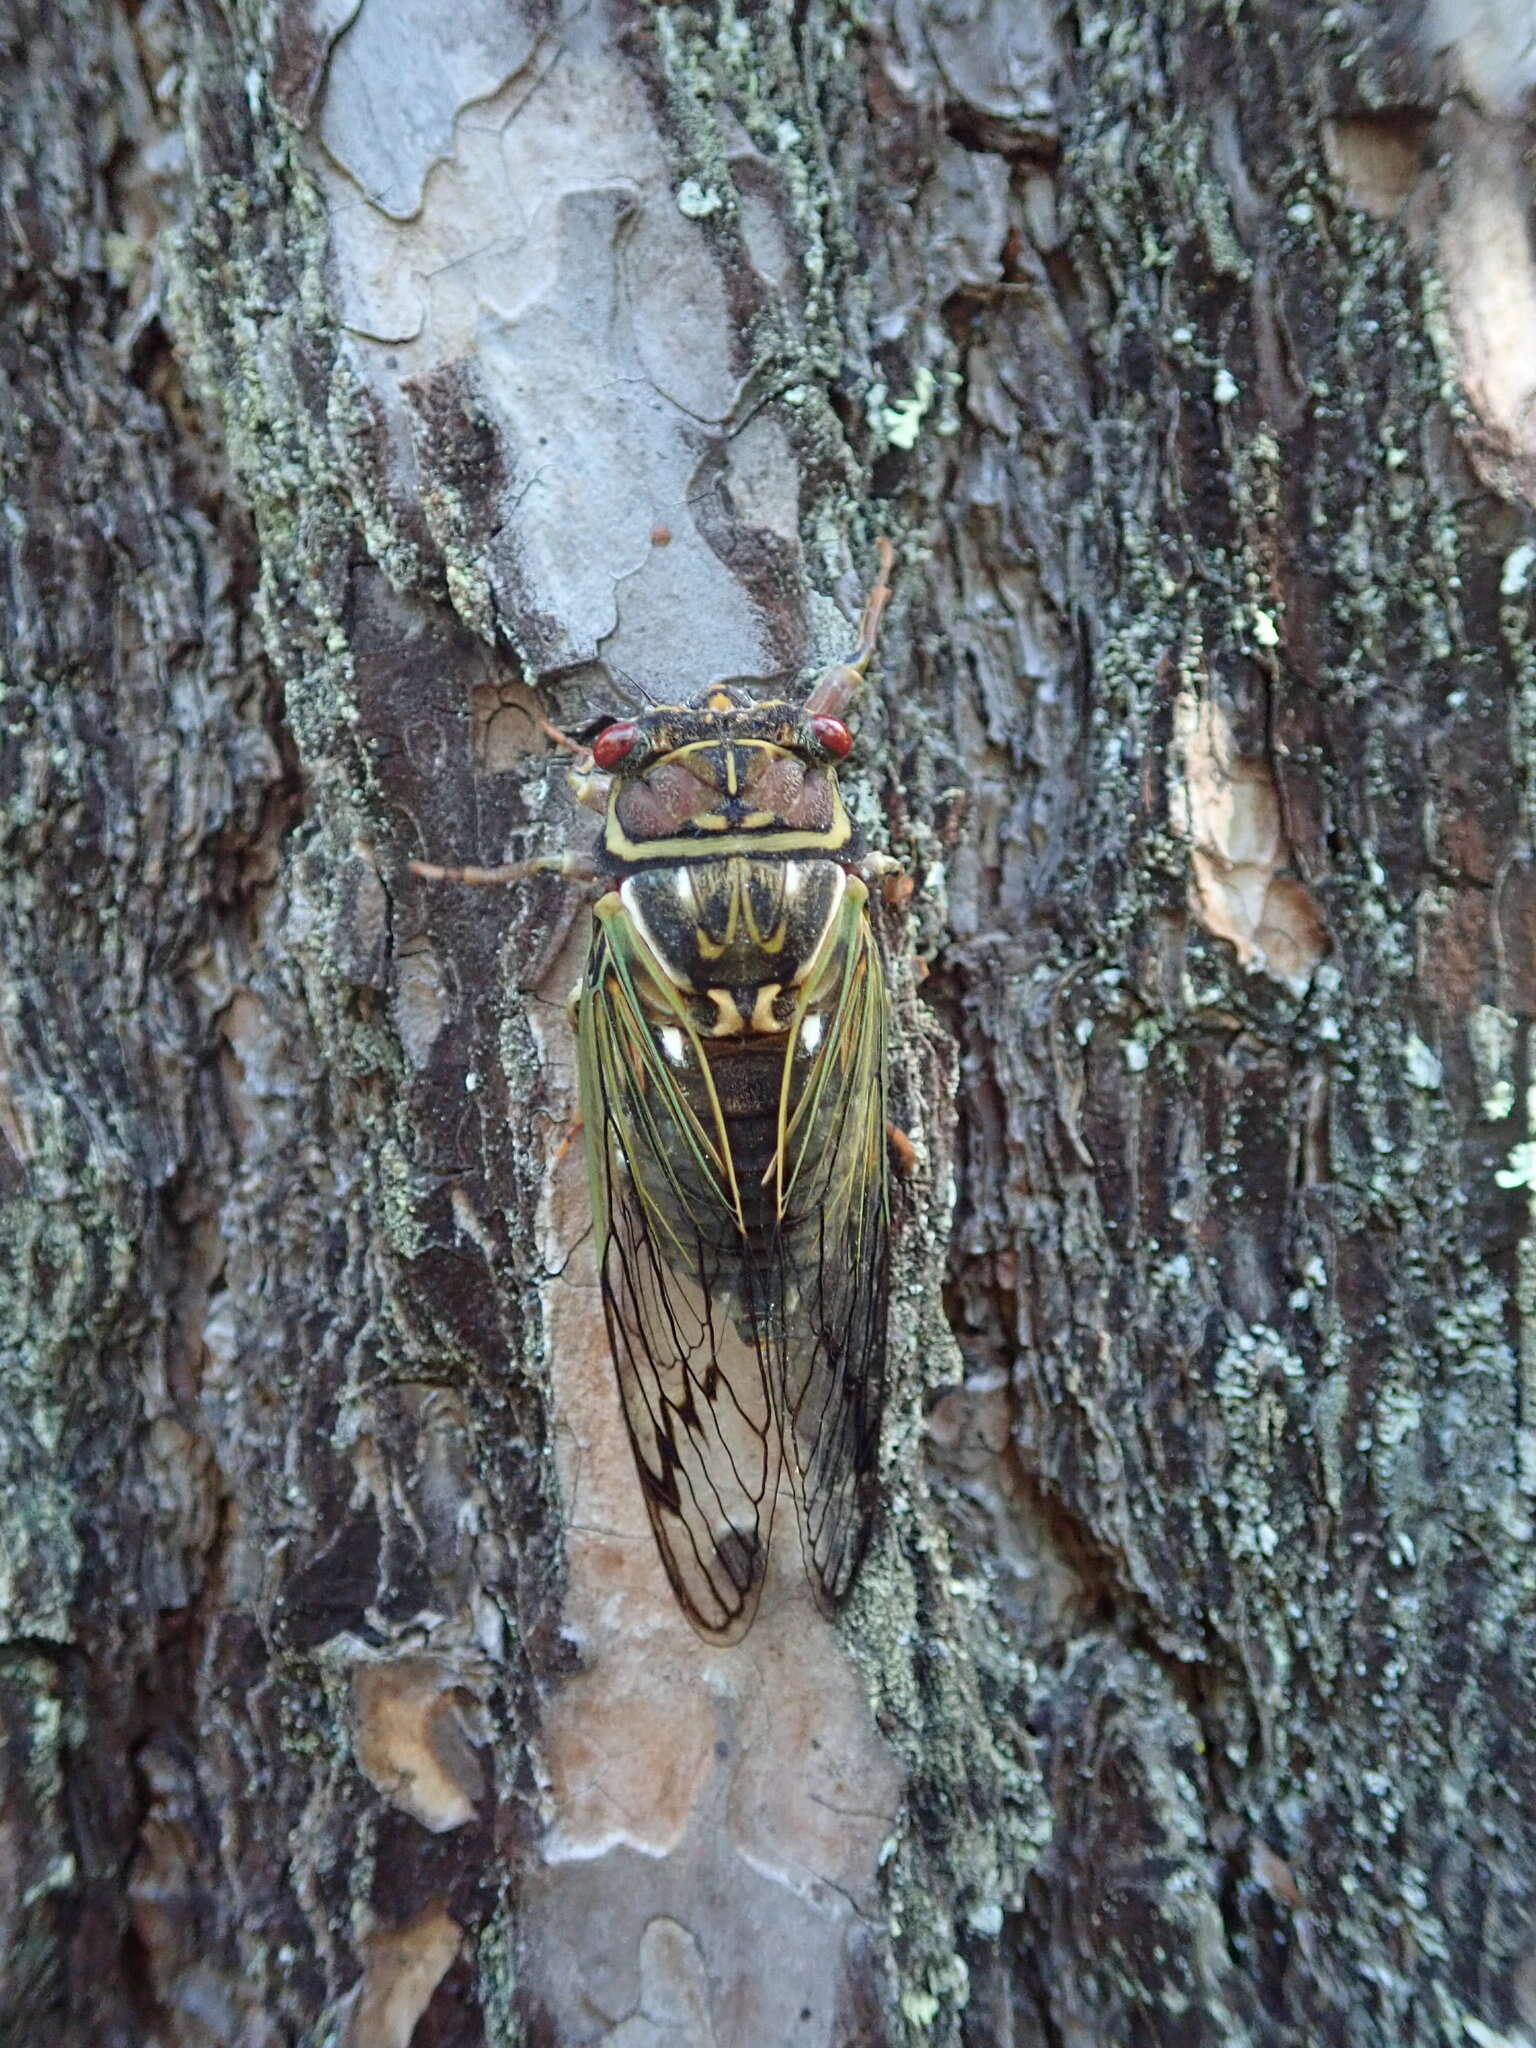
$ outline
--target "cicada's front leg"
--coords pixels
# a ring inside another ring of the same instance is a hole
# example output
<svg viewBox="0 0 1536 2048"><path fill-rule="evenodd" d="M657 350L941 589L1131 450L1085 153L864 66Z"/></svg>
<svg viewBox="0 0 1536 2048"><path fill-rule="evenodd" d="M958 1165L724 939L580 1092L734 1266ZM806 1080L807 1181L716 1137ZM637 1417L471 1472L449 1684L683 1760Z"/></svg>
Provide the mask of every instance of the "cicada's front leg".
<svg viewBox="0 0 1536 2048"><path fill-rule="evenodd" d="M581 883L597 881L599 873L589 857L569 852L556 856L545 856L496 867L463 866L451 867L420 861L409 862L410 872L433 882L450 881L477 886L496 886L513 883L539 873L556 873L564 880ZM586 808L603 814L607 808L613 778L597 771L591 750L543 718L537 720L541 730L555 743L576 757L567 779L575 800Z"/></svg>
<svg viewBox="0 0 1536 2048"><path fill-rule="evenodd" d="M548 855L497 867L462 866L450 867L414 860L408 864L411 873L433 882L451 881L476 886L495 886L512 883L539 873L555 873L565 880L575 882L595 882L598 878L598 871L590 857L571 852L560 855Z"/></svg>
<svg viewBox="0 0 1536 2048"><path fill-rule="evenodd" d="M876 582L867 599L861 619L859 638L854 656L850 662L833 664L818 676L804 706L806 716L827 716L840 718L854 693L865 679L875 652L880 619L890 596L890 577L894 562L894 551L889 541L882 536L877 543L880 567Z"/></svg>
<svg viewBox="0 0 1536 2048"><path fill-rule="evenodd" d="M539 727L554 743L575 756L574 764L567 774L567 783L576 801L584 807L599 813L606 811L613 778L597 770L591 748L574 739L547 720L539 719Z"/></svg>

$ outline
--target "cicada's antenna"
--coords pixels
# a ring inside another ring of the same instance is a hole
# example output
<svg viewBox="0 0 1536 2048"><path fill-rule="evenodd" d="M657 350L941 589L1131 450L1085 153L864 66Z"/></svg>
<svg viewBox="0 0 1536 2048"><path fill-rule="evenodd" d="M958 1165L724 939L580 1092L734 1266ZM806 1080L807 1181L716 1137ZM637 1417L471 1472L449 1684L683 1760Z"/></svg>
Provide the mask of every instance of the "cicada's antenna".
<svg viewBox="0 0 1536 2048"><path fill-rule="evenodd" d="M639 696L652 706L658 705L660 701L655 695L643 682L615 664L609 663L610 671Z"/></svg>
<svg viewBox="0 0 1536 2048"><path fill-rule="evenodd" d="M877 579L867 598L861 617L857 647L851 662L834 664L819 676L803 708L806 715L840 717L849 700L866 675L875 653L880 621L891 594L890 578L895 558L892 543L882 535L875 543L880 566Z"/></svg>

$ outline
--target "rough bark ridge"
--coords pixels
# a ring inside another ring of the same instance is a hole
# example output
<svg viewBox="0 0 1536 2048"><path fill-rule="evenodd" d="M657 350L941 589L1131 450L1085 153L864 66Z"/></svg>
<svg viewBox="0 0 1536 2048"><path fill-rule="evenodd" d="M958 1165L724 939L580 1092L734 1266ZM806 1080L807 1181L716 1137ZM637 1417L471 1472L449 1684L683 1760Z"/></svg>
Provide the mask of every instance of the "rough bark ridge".
<svg viewBox="0 0 1536 2048"><path fill-rule="evenodd" d="M3 38L4 909L0 1065L5 1429L0 1430L0 2041L21 2044L560 2041L1509 2044L1535 2034L1536 1184L1530 349L1536 322L1519 61L1494 9L1264 6L746 8L422 4L75 4L14 8ZM906 1205L887 1525L839 1638L774 1624L712 1663L649 1598L600 1417L601 1353L574 1196L551 1167L570 1093L555 998L580 930L554 890L427 899L408 857L497 858L558 840L537 713L577 720L613 703L616 680L780 679L838 649L875 532L900 539L905 570L854 796L923 885L906 935L930 967L922 996L899 966L899 1082L923 1161Z"/></svg>

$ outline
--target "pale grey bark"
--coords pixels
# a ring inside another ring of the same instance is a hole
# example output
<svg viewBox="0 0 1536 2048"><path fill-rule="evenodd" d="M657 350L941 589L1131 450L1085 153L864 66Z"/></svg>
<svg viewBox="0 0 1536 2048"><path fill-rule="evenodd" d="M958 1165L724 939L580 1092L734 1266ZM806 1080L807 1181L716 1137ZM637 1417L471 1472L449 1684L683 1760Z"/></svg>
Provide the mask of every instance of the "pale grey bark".
<svg viewBox="0 0 1536 2048"><path fill-rule="evenodd" d="M570 2043L1452 2044L1513 2048L1536 2036L1531 1533L1536 1498L1530 522L1536 275L1528 241L1528 26L1517 7L816 8L187 1L126 8L13 8L4 46L5 859L0 1069L5 1423L0 1429L0 2041L22 2044ZM725 676L783 684L842 649L882 532L902 567L850 789L920 886L909 915L885 919L900 1026L896 1088L920 1158L903 1196L885 1516L858 1597L832 1632L785 1573L744 1646L705 1652L665 1596L627 1468L591 1278L561 995L580 962L582 908L545 881L497 895L428 890L410 858L499 860L580 837L538 723L613 709L627 673L669 693Z"/></svg>

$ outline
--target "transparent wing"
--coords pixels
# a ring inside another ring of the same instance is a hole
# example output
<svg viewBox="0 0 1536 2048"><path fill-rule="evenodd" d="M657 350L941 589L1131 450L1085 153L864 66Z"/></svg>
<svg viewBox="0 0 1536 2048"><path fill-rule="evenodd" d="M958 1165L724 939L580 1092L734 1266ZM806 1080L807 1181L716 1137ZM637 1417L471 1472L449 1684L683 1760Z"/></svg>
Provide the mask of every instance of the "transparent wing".
<svg viewBox="0 0 1536 2048"><path fill-rule="evenodd" d="M781 1102L777 1229L752 1264L771 1385L777 1395L810 1581L824 1612L836 1609L848 1592L866 1547L875 1506L889 1280L889 1177L886 1129L888 1005L883 972L861 885L851 880L826 959L807 983L792 1031Z"/></svg>
<svg viewBox="0 0 1536 2048"><path fill-rule="evenodd" d="M673 1590L695 1629L711 1641L732 1643L751 1625L764 1575L781 1454L762 1332L753 1312L742 1207L724 1119L701 1042L670 984L647 967L645 950L614 897L600 907L579 1017L580 1082L603 1297L623 1409L652 1528Z"/></svg>

